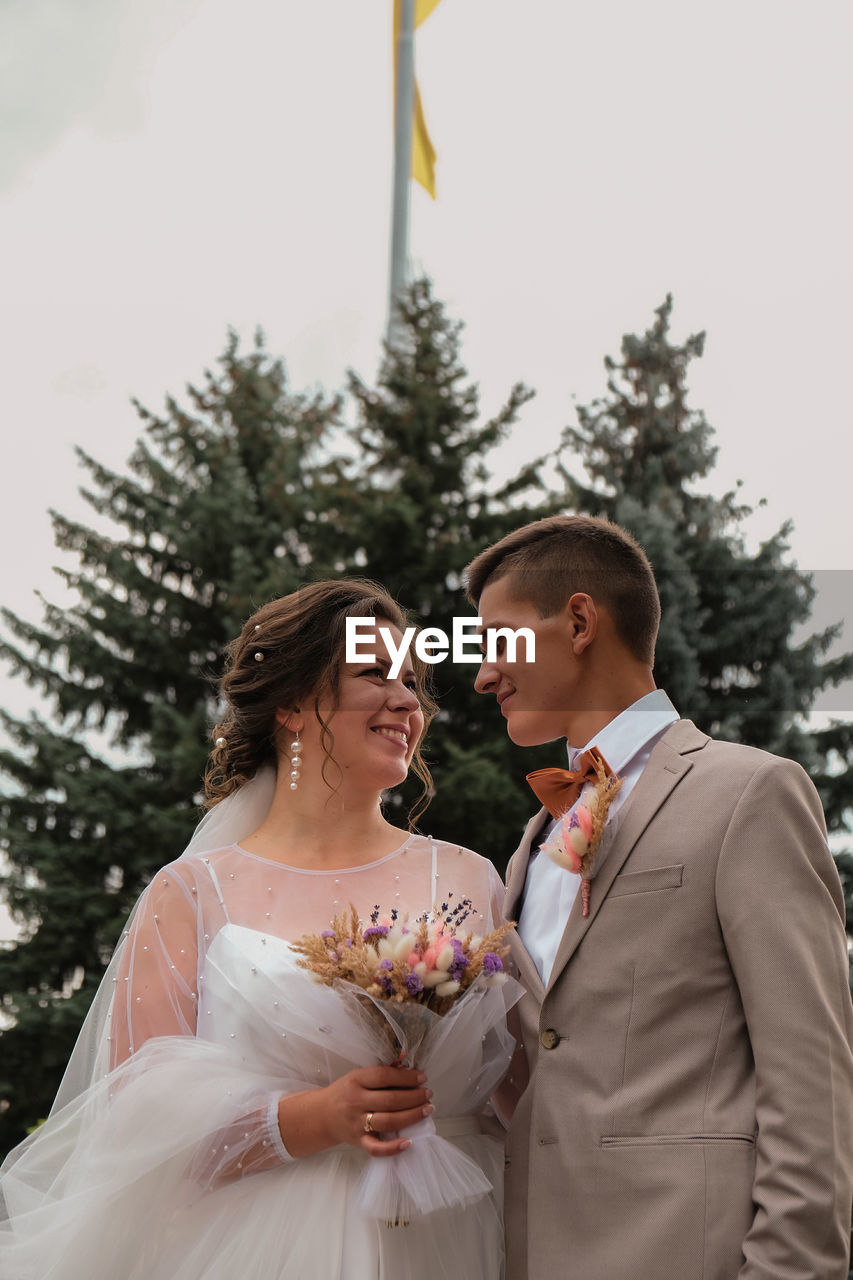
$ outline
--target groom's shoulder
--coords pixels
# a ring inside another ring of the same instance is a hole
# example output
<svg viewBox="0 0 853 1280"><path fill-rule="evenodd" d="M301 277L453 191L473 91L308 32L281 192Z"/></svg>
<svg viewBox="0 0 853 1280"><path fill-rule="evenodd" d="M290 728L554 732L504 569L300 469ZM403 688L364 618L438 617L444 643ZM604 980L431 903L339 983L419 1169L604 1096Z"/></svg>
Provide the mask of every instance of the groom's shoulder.
<svg viewBox="0 0 853 1280"><path fill-rule="evenodd" d="M679 719L668 729L660 742L663 749L673 752L690 762L697 778L713 773L735 773L742 778L748 778L764 770L784 774L799 774L807 776L801 766L793 760L751 745L712 736L702 731L691 720Z"/></svg>

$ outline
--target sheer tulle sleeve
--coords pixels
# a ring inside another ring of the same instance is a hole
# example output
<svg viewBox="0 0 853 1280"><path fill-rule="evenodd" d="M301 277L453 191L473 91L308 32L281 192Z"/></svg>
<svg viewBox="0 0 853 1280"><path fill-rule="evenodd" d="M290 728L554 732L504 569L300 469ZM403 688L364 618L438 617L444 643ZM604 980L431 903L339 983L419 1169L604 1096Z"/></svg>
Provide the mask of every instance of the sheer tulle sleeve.
<svg viewBox="0 0 853 1280"><path fill-rule="evenodd" d="M142 897L124 942L118 970L112 980L115 988L109 1035L111 1068L116 1069L128 1064L151 1041L163 1041L156 1052L147 1049L142 1060L157 1059L159 1075L165 1077L181 1069L179 1063L186 1058L191 1077L196 1053L186 1042L196 1039L200 999L204 982L204 960L209 942L225 921L218 883L208 872L202 875L203 860L191 859L173 865L160 872ZM285 1091L246 1064L241 1079L233 1080L234 1061L226 1046L222 1052L224 1076L228 1078L222 1123L200 1137L187 1172L190 1181L206 1187L262 1170L292 1159L281 1141L277 1117L278 1100ZM197 1091L197 1082L187 1078L182 1087ZM119 1078L137 1075L129 1066ZM176 1078L170 1086L181 1093L182 1085ZM176 1036L185 1042L173 1043Z"/></svg>
<svg viewBox="0 0 853 1280"><path fill-rule="evenodd" d="M109 1061L111 1070L126 1061L150 1038L163 1036L195 1036L197 1023L199 953L198 887L187 883L186 872L179 873L177 868L168 868L157 877L143 895L122 946L116 973L112 979L115 988L110 1022Z"/></svg>

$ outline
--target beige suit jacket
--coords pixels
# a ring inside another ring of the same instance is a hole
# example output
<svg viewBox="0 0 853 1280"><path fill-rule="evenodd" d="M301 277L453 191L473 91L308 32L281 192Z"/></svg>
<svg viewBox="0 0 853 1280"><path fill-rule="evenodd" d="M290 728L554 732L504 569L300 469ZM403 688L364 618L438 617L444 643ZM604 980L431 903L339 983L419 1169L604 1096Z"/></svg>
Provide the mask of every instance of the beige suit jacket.
<svg viewBox="0 0 853 1280"><path fill-rule="evenodd" d="M846 1280L853 1185L853 1032L841 890L815 788L799 765L751 748L711 740L687 720L666 731L600 850L587 919L578 894L546 989L518 937L512 947L526 993L520 1007L529 1078L508 1135L506 1199L509 1280ZM547 816L544 810L530 822L509 869L505 918L517 919L531 845Z"/></svg>

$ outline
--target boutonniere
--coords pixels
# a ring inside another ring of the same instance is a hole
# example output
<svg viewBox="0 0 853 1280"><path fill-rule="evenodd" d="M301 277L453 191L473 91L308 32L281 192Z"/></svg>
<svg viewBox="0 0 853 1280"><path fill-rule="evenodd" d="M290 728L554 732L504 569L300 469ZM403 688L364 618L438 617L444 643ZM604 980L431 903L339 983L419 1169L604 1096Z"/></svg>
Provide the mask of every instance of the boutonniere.
<svg viewBox="0 0 853 1280"><path fill-rule="evenodd" d="M609 773L603 760L595 760L595 779L586 783L577 802L555 827L540 850L564 869L580 875L584 917L589 916L590 882L595 873L595 862L605 827L610 806L622 784L622 779Z"/></svg>

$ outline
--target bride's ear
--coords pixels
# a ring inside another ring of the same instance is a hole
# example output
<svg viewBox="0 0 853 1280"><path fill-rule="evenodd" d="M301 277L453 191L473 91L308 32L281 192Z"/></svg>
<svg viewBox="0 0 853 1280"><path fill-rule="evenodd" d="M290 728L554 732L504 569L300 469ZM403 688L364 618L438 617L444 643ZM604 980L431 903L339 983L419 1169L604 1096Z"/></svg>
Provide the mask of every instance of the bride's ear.
<svg viewBox="0 0 853 1280"><path fill-rule="evenodd" d="M298 733L303 729L303 722L298 708L290 709L280 707L276 709L275 717L277 729L281 729L286 728L289 732Z"/></svg>

